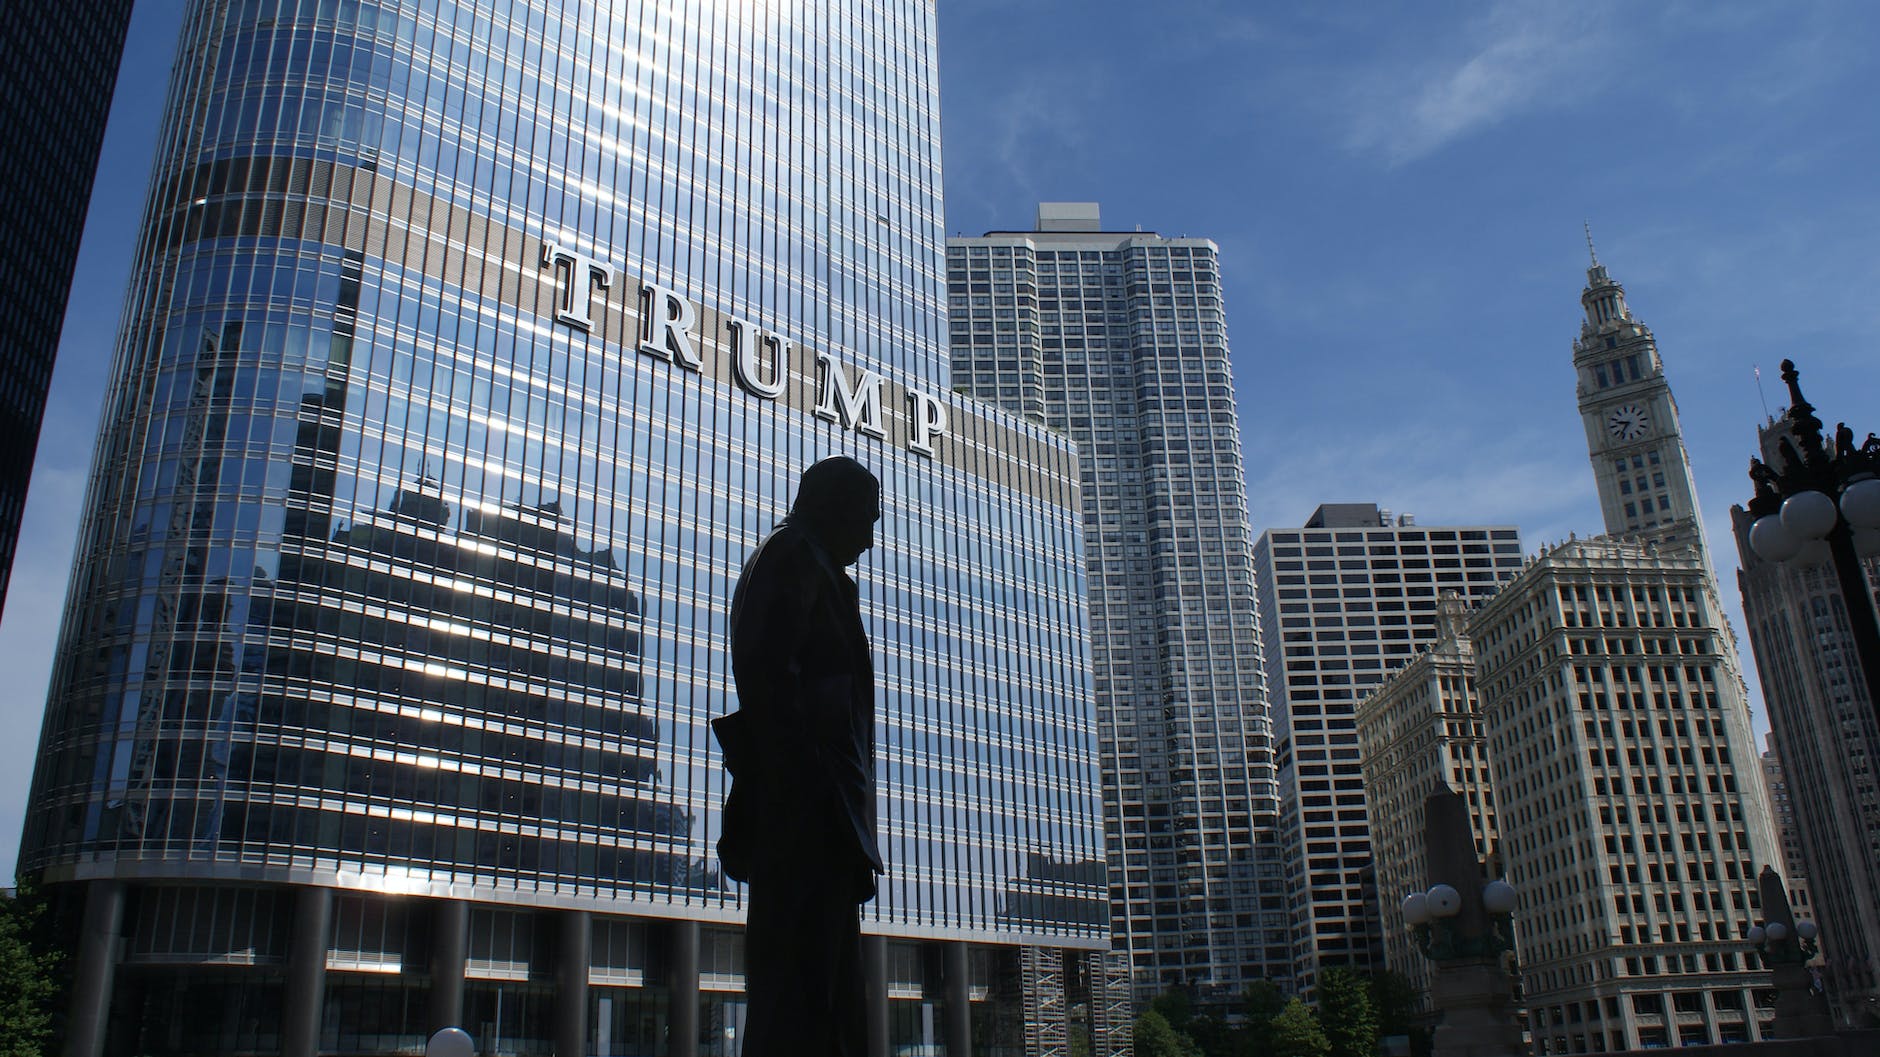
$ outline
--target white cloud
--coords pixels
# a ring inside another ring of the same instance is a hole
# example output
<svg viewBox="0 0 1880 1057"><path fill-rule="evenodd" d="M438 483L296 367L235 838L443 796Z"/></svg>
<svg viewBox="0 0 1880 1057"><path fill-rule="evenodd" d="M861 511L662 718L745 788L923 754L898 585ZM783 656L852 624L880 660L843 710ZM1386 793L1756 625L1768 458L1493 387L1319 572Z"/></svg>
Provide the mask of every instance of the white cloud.
<svg viewBox="0 0 1880 1057"><path fill-rule="evenodd" d="M1362 78L1354 91L1348 144L1356 150L1378 152L1395 165L1431 154L1449 143L1531 109L1565 99L1578 102L1608 79L1624 37L1601 32L1600 5L1507 0L1494 4L1485 16L1456 34L1460 44L1422 39L1419 47L1434 47L1441 55L1436 59L1403 64Z"/></svg>

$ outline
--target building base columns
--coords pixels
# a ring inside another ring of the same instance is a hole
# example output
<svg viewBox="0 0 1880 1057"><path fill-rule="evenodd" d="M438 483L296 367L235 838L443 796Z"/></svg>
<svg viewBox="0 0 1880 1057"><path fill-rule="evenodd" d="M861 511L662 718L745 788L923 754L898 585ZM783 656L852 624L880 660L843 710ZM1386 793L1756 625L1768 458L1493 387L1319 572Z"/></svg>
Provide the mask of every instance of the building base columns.
<svg viewBox="0 0 1880 1057"><path fill-rule="evenodd" d="M430 970L429 1021L427 1036L448 1027L462 1027L464 988L468 938L469 904L462 900L446 899L434 901L432 907Z"/></svg>
<svg viewBox="0 0 1880 1057"><path fill-rule="evenodd" d="M867 1057L889 1057L889 1029L887 989L888 967L886 938L878 935L863 935L862 940L862 963L866 1011Z"/></svg>
<svg viewBox="0 0 1880 1057"><path fill-rule="evenodd" d="M700 998L699 981L700 927L697 921L674 921L668 928L669 987L668 1052L671 1057L698 1057Z"/></svg>
<svg viewBox="0 0 1880 1057"><path fill-rule="evenodd" d="M590 966L592 921L588 911L558 911L559 926L556 953L556 977L557 987L554 1010L557 1057L586 1057L588 1028L588 990Z"/></svg>
<svg viewBox="0 0 1880 1057"><path fill-rule="evenodd" d="M62 1050L64 1057L100 1057L103 1050L118 953L118 937L122 927L125 895L123 882L106 879L87 883L79 943L75 958L67 1035Z"/></svg>
<svg viewBox="0 0 1880 1057"><path fill-rule="evenodd" d="M318 1057L324 1000L326 966L332 921L333 892L326 887L301 887L296 894L283 1003L280 1043L283 1057Z"/></svg>

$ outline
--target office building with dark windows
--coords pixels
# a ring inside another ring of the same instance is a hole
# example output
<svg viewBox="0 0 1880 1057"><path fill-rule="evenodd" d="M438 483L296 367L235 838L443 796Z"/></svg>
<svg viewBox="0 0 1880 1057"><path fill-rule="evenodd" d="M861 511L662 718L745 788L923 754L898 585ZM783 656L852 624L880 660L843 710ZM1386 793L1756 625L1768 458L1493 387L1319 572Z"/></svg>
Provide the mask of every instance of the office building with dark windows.
<svg viewBox="0 0 1880 1057"><path fill-rule="evenodd" d="M1380 876L1360 747L1359 704L1415 655L1444 635L1444 597L1451 594L1465 609L1489 597L1518 572L1523 561L1518 531L1514 526L1427 526L1369 503L1322 503L1300 528L1269 528L1255 543L1253 559L1275 703L1282 842L1295 941L1294 966L1302 991L1313 991L1324 969L1341 967L1371 972L1384 966L1386 958L1380 905L1393 908L1404 893L1379 888L1402 879Z"/></svg>
<svg viewBox="0 0 1880 1057"><path fill-rule="evenodd" d="M131 12L131 0L9 0L0 12L0 142L7 144L0 161L0 301L0 573L0 608L4 607L33 463L91 190Z"/></svg>
<svg viewBox="0 0 1880 1057"><path fill-rule="evenodd" d="M872 1053L1046 1053L1080 1040L1101 1055L1127 1044L1126 987L1109 947L1077 453L1046 425L955 394L947 365L932 2L563 6L496 0L201 0L186 14L64 619L21 859L76 922L69 1054L416 1053L436 1028L463 1026L482 1052L689 1056L740 1052L742 888L723 878L714 854L726 778L707 722L734 709L725 636L730 592L746 554L785 511L802 468L829 454L854 454L884 482L878 542L855 569L879 681L878 780L887 877L864 913Z"/></svg>
<svg viewBox="0 0 1880 1057"><path fill-rule="evenodd" d="M1104 230L1096 203L1046 203L1039 206L1036 229L949 240L947 265L952 376L962 392L996 403L1077 442L1080 454L1095 687L1101 734L1109 887L1118 951L1129 956L1139 1002L1172 985L1187 988L1204 1003L1237 1004L1245 985L1263 978L1289 988L1289 943L1275 827L1278 806L1253 578L1243 460L1221 295L1218 247L1207 239Z"/></svg>

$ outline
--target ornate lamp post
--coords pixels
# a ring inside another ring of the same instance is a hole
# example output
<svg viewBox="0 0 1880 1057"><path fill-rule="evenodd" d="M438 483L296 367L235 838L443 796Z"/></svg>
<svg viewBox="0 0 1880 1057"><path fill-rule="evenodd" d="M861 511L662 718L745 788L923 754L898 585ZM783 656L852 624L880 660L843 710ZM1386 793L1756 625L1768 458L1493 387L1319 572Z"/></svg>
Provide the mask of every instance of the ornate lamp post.
<svg viewBox="0 0 1880 1057"><path fill-rule="evenodd" d="M1781 377L1789 388L1790 406L1787 414L1793 437L1780 440L1780 470L1752 458L1749 472L1756 490L1746 509L1755 519L1749 533L1750 548L1760 557L1773 562L1789 561L1816 541L1824 540L1843 598L1860 667L1864 675L1871 709L1880 717L1880 619L1876 618L1872 592L1861 565L1861 553L1880 553L1880 438L1872 433L1857 447L1853 432L1844 422L1837 426L1832 451L1824 441L1821 422L1799 390L1799 373L1791 360L1783 360Z"/></svg>
<svg viewBox="0 0 1880 1057"><path fill-rule="evenodd" d="M1746 937L1771 970L1777 994L1774 1029L1778 1038L1812 1038L1831 1034L1834 1029L1823 998L1813 994L1813 977L1806 964L1819 952L1815 941L1819 931L1815 921L1795 921L1781 877L1765 865L1758 879L1764 922L1749 926Z"/></svg>
<svg viewBox="0 0 1880 1057"><path fill-rule="evenodd" d="M1413 942L1424 955L1440 963L1459 959L1496 958L1502 953L1513 950L1512 917L1518 898L1515 888L1503 879L1487 882L1476 897L1483 911L1486 926L1473 934L1465 933L1462 928L1464 896L1452 885L1438 883L1426 893L1413 893L1404 899L1401 908L1406 921L1412 928Z"/></svg>
<svg viewBox="0 0 1880 1057"><path fill-rule="evenodd" d="M1485 881L1465 801L1452 790L1444 788L1426 798L1425 840L1426 871L1433 884L1427 892L1408 895L1401 906L1417 947L1436 964L1430 999L1442 1018L1433 1038L1435 1057L1518 1057L1526 1052L1513 993L1513 980L1503 961L1513 947L1512 914L1517 902L1517 891L1504 880Z"/></svg>

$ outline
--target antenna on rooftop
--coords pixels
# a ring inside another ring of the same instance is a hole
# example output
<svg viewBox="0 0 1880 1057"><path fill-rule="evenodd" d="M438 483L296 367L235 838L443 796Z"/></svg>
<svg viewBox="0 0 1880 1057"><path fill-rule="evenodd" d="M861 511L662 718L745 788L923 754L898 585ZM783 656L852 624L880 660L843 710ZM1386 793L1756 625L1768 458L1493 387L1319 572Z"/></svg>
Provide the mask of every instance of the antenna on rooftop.
<svg viewBox="0 0 1880 1057"><path fill-rule="evenodd" d="M1599 265L1593 239L1590 232L1590 222L1583 221L1583 225L1591 263L1595 268Z"/></svg>

